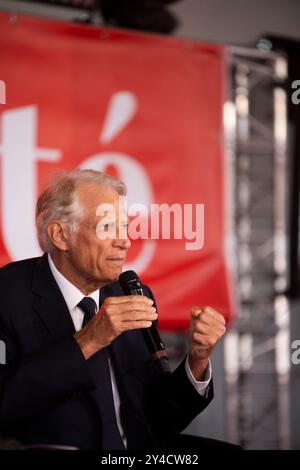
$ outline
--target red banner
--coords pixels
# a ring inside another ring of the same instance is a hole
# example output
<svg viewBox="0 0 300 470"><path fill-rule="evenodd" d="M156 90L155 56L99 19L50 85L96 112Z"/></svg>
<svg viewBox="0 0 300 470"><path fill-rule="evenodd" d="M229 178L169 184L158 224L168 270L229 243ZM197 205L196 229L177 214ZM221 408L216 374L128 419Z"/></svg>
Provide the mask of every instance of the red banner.
<svg viewBox="0 0 300 470"><path fill-rule="evenodd" d="M110 172L124 180L129 190L128 204L141 203L148 207L152 204L178 204L182 211L182 238L156 239L133 241L126 268L136 269L143 281L151 287L157 299L160 313L160 329L179 329L187 327L190 307L194 305L212 305L228 318L232 311L228 274L224 258L224 168L222 146L222 116L224 75L223 52L221 48L174 39L115 30L54 22L23 16L14 17L1 13L0 18L0 77L6 88L6 104L0 104L1 220L0 247L0 265L12 260L31 257L40 254L35 231L34 208L37 196L54 171L81 167ZM195 209L196 204L203 209L199 225L194 212L193 227L184 226L185 208ZM178 218L175 229L180 228Z"/></svg>

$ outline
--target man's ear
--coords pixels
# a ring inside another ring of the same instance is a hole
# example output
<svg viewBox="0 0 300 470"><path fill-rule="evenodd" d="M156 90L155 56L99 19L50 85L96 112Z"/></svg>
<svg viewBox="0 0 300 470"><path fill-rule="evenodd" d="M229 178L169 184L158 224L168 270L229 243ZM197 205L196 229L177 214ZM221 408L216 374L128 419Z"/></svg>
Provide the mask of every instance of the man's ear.
<svg viewBox="0 0 300 470"><path fill-rule="evenodd" d="M69 249L69 242L70 232L68 226L64 223L60 221L55 220L50 222L47 228L48 235L52 242L56 247L57 248L62 251L68 251Z"/></svg>

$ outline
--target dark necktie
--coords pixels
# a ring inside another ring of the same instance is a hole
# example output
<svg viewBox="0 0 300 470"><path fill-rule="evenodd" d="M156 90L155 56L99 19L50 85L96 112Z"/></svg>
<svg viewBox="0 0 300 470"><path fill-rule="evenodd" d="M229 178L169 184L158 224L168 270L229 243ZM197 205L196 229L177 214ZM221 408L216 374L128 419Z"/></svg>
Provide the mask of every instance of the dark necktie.
<svg viewBox="0 0 300 470"><path fill-rule="evenodd" d="M101 415L102 425L102 448L105 450L121 450L125 448L117 425L113 397L108 358L108 353L107 348L103 348L97 352L88 360L90 369L93 376L96 387L91 393L97 404ZM85 297L78 303L78 307L84 312L84 317L82 327L84 327L96 313L97 306L95 301L89 297Z"/></svg>
<svg viewBox="0 0 300 470"><path fill-rule="evenodd" d="M95 300L90 297L84 297L78 304L77 306L84 312L84 316L82 326L83 327L89 322L91 318L95 315L97 307Z"/></svg>

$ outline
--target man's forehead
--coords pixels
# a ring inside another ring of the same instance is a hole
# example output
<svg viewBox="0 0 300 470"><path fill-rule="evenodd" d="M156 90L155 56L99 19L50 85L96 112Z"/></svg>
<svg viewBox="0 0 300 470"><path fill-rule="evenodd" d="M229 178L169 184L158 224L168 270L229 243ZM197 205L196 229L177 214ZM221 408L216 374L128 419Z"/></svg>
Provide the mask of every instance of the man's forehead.
<svg viewBox="0 0 300 470"><path fill-rule="evenodd" d="M115 203L119 198L119 194L112 188L107 187L98 185L94 183L82 183L79 188L79 198L81 203L88 206L92 205L96 206L102 203Z"/></svg>
<svg viewBox="0 0 300 470"><path fill-rule="evenodd" d="M127 219L126 197L119 195L113 188L100 187L94 184L88 184L80 187L79 198L81 206L88 218L97 218L109 215L112 217L119 217L123 219Z"/></svg>

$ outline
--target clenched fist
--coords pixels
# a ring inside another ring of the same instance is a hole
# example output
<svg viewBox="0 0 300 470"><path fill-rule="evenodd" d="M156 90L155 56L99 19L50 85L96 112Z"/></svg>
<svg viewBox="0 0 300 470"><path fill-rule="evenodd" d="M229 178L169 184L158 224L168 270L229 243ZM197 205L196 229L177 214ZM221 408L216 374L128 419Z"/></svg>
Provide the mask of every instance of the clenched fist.
<svg viewBox="0 0 300 470"><path fill-rule="evenodd" d="M225 320L223 316L211 307L206 307L202 308L198 307L193 307L190 312L191 318L189 330L189 352L188 359L191 370L195 379L200 381L207 367L209 358L213 348L225 333L226 329L225 324Z"/></svg>

